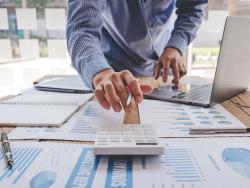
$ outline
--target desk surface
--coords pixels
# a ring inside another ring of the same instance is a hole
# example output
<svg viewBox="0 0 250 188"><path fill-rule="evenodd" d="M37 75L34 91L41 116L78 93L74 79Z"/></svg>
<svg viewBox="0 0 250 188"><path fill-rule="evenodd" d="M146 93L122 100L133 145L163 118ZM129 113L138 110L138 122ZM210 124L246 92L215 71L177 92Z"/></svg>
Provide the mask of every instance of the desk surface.
<svg viewBox="0 0 250 188"><path fill-rule="evenodd" d="M250 107L249 109L250 103L250 91L247 91L241 94L221 103L224 107L236 117L240 120L249 128L250 128ZM125 114L124 118L124 122L125 122L139 123L140 118L139 117L138 108L135 107L132 113L130 114ZM140 78L140 82L142 83L146 83L150 84L155 88L160 87L164 85L159 78L157 81L152 78L147 77L145 78ZM202 81L200 80L209 82L209 80L204 80L200 78L194 77L187 77L183 79L183 82L189 81L199 83ZM1 127L0 129L0 133L4 131L5 132L10 132L15 127ZM1 100L6 100L6 98L2 98Z"/></svg>

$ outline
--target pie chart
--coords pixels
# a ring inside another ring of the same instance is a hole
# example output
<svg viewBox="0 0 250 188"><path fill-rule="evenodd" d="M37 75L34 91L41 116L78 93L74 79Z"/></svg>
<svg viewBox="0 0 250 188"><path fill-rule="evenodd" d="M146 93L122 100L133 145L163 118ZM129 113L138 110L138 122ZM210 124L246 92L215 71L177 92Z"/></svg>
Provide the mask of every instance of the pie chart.
<svg viewBox="0 0 250 188"><path fill-rule="evenodd" d="M43 171L37 174L31 179L30 184L29 184L31 188L48 188L55 183L57 177L56 172L52 171Z"/></svg>
<svg viewBox="0 0 250 188"><path fill-rule="evenodd" d="M222 158L227 165L236 172L241 175L245 177L250 179L250 150L242 148L227 148L223 150L222 154Z"/></svg>

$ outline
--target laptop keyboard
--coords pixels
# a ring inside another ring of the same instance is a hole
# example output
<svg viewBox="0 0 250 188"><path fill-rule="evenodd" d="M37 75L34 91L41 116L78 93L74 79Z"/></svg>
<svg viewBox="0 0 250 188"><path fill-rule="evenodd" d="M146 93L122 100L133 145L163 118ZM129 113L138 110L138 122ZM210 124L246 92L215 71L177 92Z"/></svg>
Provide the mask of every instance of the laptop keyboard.
<svg viewBox="0 0 250 188"><path fill-rule="evenodd" d="M172 98L177 99L181 99L191 101L208 102L209 102L211 95L212 88L212 84L207 85L201 86L195 88L191 90L188 93L184 92L186 93L181 93L171 97Z"/></svg>

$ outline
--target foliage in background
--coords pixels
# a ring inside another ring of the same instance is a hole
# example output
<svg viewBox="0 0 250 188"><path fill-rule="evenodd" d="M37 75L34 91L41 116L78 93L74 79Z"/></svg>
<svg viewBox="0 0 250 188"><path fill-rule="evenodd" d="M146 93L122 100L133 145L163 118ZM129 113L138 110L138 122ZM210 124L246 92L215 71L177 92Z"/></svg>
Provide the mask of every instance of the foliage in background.
<svg viewBox="0 0 250 188"><path fill-rule="evenodd" d="M193 48L193 66L215 66L217 63L217 61L219 53L219 47L197 47Z"/></svg>

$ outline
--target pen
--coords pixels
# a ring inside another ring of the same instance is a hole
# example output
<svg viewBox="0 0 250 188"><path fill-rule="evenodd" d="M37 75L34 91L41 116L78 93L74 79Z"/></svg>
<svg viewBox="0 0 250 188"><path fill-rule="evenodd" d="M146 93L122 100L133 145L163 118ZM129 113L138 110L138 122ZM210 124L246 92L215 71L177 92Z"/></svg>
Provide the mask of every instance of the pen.
<svg viewBox="0 0 250 188"><path fill-rule="evenodd" d="M11 169L13 165L12 153L11 150L9 141L6 133L2 133L1 136L3 151L4 151L7 162L7 164L9 167L9 169Z"/></svg>
<svg viewBox="0 0 250 188"><path fill-rule="evenodd" d="M190 128L190 134L196 135L197 134L215 134L230 133L246 133L246 129L244 128L245 129L237 128L226 128L222 129L224 128L219 129L205 128Z"/></svg>

